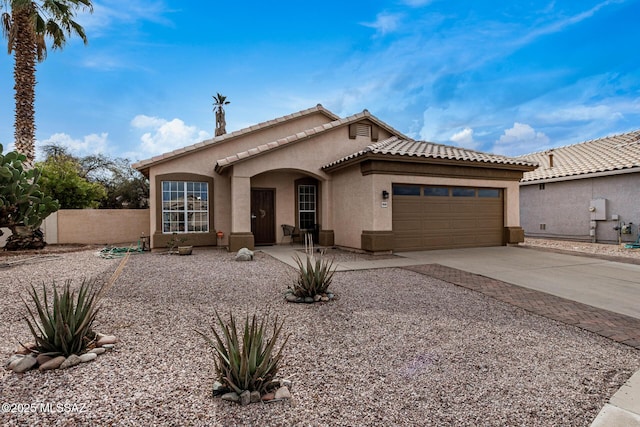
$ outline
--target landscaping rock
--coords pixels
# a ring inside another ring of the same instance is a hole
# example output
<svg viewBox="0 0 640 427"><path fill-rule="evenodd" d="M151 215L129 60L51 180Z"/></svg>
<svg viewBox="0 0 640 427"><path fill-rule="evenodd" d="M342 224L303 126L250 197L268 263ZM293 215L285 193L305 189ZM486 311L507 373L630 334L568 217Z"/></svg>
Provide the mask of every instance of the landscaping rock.
<svg viewBox="0 0 640 427"><path fill-rule="evenodd" d="M219 381L215 381L213 385L213 397L218 396L229 392L230 390L227 388L221 383Z"/></svg>
<svg viewBox="0 0 640 427"><path fill-rule="evenodd" d="M94 353L97 355L98 355L102 354L106 352L106 348L102 347L97 347L88 351L90 352L88 353Z"/></svg>
<svg viewBox="0 0 640 427"><path fill-rule="evenodd" d="M5 368L10 369L11 364L15 361L23 358L25 356L23 355L14 354L9 358L5 364Z"/></svg>
<svg viewBox="0 0 640 427"><path fill-rule="evenodd" d="M312 297L305 297L304 300L305 303L312 303L314 302L314 298Z"/></svg>
<svg viewBox="0 0 640 427"><path fill-rule="evenodd" d="M54 357L43 354L39 354L36 358L38 365L42 365L47 362L54 358Z"/></svg>
<svg viewBox="0 0 640 427"><path fill-rule="evenodd" d="M24 355L30 354L37 346L36 343L30 342L23 345L21 344L16 348L14 352L15 354Z"/></svg>
<svg viewBox="0 0 640 427"><path fill-rule="evenodd" d="M327 297L330 299L333 299L334 298L334 294L330 293L327 293Z"/></svg>
<svg viewBox="0 0 640 427"><path fill-rule="evenodd" d="M250 402L253 403L257 403L261 401L261 396L259 391L252 391L250 394Z"/></svg>
<svg viewBox="0 0 640 427"><path fill-rule="evenodd" d="M292 381L290 380L286 380L284 379L280 381L280 385L284 387L286 387L290 390L292 390Z"/></svg>
<svg viewBox="0 0 640 427"><path fill-rule="evenodd" d="M96 359L98 355L95 353L89 352L79 356L81 364L82 363L83 363L91 361Z"/></svg>
<svg viewBox="0 0 640 427"><path fill-rule="evenodd" d="M115 346L115 344L105 344L101 346L103 347L101 348L104 348L106 350L110 350L114 348Z"/></svg>
<svg viewBox="0 0 640 427"><path fill-rule="evenodd" d="M64 369L75 366L81 363L81 361L80 357L74 354L71 354L59 367L60 369Z"/></svg>
<svg viewBox="0 0 640 427"><path fill-rule="evenodd" d="M321 297L320 301L324 302L328 302L330 299L327 297Z"/></svg>
<svg viewBox="0 0 640 427"><path fill-rule="evenodd" d="M285 386L281 386L275 393L275 399L287 399L291 398L291 395L289 389Z"/></svg>
<svg viewBox="0 0 640 427"><path fill-rule="evenodd" d="M322 296L318 294L313 297L314 301L315 302L316 302L320 301L322 297L320 297Z"/></svg>
<svg viewBox="0 0 640 427"><path fill-rule="evenodd" d="M251 392L247 390L246 390L242 392L239 397L239 401L242 406L244 406L248 405L251 401Z"/></svg>
<svg viewBox="0 0 640 427"><path fill-rule="evenodd" d="M17 366L19 362L27 356L21 355L17 355L18 357L14 359L13 360L12 362L8 364L7 369L12 370Z"/></svg>
<svg viewBox="0 0 640 427"><path fill-rule="evenodd" d="M58 356L45 363L40 365L39 370L42 371L57 369L61 366L61 364L67 359L63 356Z"/></svg>
<svg viewBox="0 0 640 427"><path fill-rule="evenodd" d="M285 298L287 301L292 302L297 302L298 298L298 297L291 293L288 293Z"/></svg>
<svg viewBox="0 0 640 427"><path fill-rule="evenodd" d="M18 373L23 373L33 368L37 363L36 357L34 355L30 354L29 354L18 362L13 369L13 372Z"/></svg>
<svg viewBox="0 0 640 427"><path fill-rule="evenodd" d="M240 398L238 394L234 392L228 392L230 393L223 394L221 397L222 401L223 400L234 402L238 402Z"/></svg>
<svg viewBox="0 0 640 427"><path fill-rule="evenodd" d="M254 252L250 250L247 248L241 248L238 252L235 259L237 261L249 261L253 260L254 256Z"/></svg>
<svg viewBox="0 0 640 427"><path fill-rule="evenodd" d="M103 335L105 336L100 336L100 337L96 343L97 348L98 347L103 346L107 344L114 344L117 342L117 338L115 336L111 335Z"/></svg>
<svg viewBox="0 0 640 427"><path fill-rule="evenodd" d="M270 401L274 399L275 399L275 393L273 392L269 392L262 396L262 401Z"/></svg>

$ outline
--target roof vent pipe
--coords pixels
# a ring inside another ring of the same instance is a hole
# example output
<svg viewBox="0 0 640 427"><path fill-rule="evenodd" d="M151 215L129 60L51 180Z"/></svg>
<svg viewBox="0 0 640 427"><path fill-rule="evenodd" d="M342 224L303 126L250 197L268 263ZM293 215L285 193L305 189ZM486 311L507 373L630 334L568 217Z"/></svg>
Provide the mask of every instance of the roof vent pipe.
<svg viewBox="0 0 640 427"><path fill-rule="evenodd" d="M553 159L554 161L553 154L553 150L549 150L547 153L549 158L549 168L553 168L554 166L554 164Z"/></svg>

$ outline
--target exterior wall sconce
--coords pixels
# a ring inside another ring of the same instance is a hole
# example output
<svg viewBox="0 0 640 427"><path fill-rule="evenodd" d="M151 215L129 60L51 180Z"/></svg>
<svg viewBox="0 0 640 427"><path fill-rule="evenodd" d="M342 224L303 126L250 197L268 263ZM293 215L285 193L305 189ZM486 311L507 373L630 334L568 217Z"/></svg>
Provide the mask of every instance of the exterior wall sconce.
<svg viewBox="0 0 640 427"><path fill-rule="evenodd" d="M385 190L383 190L382 193L382 199L386 200L387 199L389 198L389 192Z"/></svg>

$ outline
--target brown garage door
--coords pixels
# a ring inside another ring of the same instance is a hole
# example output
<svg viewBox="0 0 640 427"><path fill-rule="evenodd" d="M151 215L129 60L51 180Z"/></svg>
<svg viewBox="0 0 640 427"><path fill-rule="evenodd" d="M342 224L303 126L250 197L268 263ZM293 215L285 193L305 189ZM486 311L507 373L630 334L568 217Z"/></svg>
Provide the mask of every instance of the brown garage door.
<svg viewBox="0 0 640 427"><path fill-rule="evenodd" d="M396 251L422 250L490 246L499 246L503 244L503 214L504 206L502 189L486 188L401 185L394 184L392 201L393 229Z"/></svg>

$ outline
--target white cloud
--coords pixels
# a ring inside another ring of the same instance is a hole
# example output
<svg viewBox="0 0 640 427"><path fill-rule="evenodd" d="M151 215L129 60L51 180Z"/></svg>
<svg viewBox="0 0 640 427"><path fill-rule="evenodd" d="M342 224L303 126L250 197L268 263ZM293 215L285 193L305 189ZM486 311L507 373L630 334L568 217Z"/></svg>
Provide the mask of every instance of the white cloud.
<svg viewBox="0 0 640 427"><path fill-rule="evenodd" d="M567 27L577 24L587 19L592 17L603 8L612 4L616 4L621 3L621 0L606 0L585 11L566 18L560 19L545 26L535 29L523 37L516 41L515 45L525 45L530 43L539 37L542 36L563 31Z"/></svg>
<svg viewBox="0 0 640 427"><path fill-rule="evenodd" d="M546 113L539 114L540 119L553 123L571 121L614 120L623 118L623 114L613 109L609 106L604 105L590 106L579 105L560 109Z"/></svg>
<svg viewBox="0 0 640 427"><path fill-rule="evenodd" d="M99 134L90 134L85 136L80 139L75 139L71 136L65 133L56 133L44 140L36 142L36 147L47 145L56 145L68 149L71 154L81 156L103 153L107 152L109 148L108 134L107 132Z"/></svg>
<svg viewBox="0 0 640 427"><path fill-rule="evenodd" d="M371 28L375 29L378 35L383 36L389 33L393 32L398 28L402 15L400 14L394 14L383 12L377 15L375 22L369 23L362 23L361 25Z"/></svg>
<svg viewBox="0 0 640 427"><path fill-rule="evenodd" d="M156 155L167 152L186 146L194 144L210 137L208 133L193 126L186 125L181 119L175 118L169 121L161 118L143 115L138 115L132 119L131 126L137 129L149 131L142 134L140 138L141 142L140 147L143 156ZM136 157L136 153L129 153Z"/></svg>
<svg viewBox="0 0 640 427"><path fill-rule="evenodd" d="M465 128L451 136L450 141L454 143L457 147L458 146L471 149L476 149L479 144L474 139L474 130L468 127Z"/></svg>
<svg viewBox="0 0 640 427"><path fill-rule="evenodd" d="M131 125L136 128L141 129L158 128L167 123L165 119L144 115L138 115L131 120Z"/></svg>
<svg viewBox="0 0 640 427"><path fill-rule="evenodd" d="M91 38L110 35L110 30L113 26L123 24L127 25L139 21L147 21L165 25L171 25L171 21L164 16L170 11L164 1L132 0L102 0L100 1L94 1L93 13L84 12L77 14L77 21L90 33L88 38Z"/></svg>
<svg viewBox="0 0 640 427"><path fill-rule="evenodd" d="M491 151L497 154L510 155L519 155L539 151L548 147L549 143L549 139L543 132L537 132L529 125L515 122L512 128L505 130L503 135L496 142Z"/></svg>

